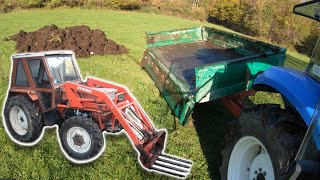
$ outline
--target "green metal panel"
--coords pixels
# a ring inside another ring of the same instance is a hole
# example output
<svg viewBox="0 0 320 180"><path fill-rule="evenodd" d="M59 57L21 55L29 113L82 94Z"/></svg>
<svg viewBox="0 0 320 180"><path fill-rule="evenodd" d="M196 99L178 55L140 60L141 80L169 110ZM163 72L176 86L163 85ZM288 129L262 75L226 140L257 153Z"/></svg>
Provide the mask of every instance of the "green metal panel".
<svg viewBox="0 0 320 180"><path fill-rule="evenodd" d="M272 66L277 66L284 63L276 60L279 59L283 59L283 55L275 54L264 57L256 55L239 60L210 65L195 68L196 84L197 90L195 98L195 102L200 102L205 96L209 96L209 100L213 100L218 99L222 97L234 94L241 91L251 89L253 82L258 75L267 69Z"/></svg>
<svg viewBox="0 0 320 180"><path fill-rule="evenodd" d="M195 28L179 30L167 31L160 32L154 33L156 32L151 32L147 33L147 37L148 47L161 46L170 45L180 43L185 43L201 41L203 40L202 33L202 27L197 27Z"/></svg>
<svg viewBox="0 0 320 180"><path fill-rule="evenodd" d="M156 84L162 94L175 114L179 119L181 124L186 124L188 117L191 113L195 103L213 100L237 93L244 90L249 90L256 77L271 66L283 66L284 62L286 49L241 35L229 33L212 28L204 27L198 27L189 29L162 32L156 33L147 33L147 38L148 48L142 61L142 65Z"/></svg>
<svg viewBox="0 0 320 180"><path fill-rule="evenodd" d="M184 84L177 80L173 74L169 71L155 59L153 57L148 51L143 60L144 64L143 68L146 70L159 89L161 93L173 111L175 115L179 118L179 122L184 125L188 122L187 120L195 104L193 96L184 85Z"/></svg>
<svg viewBox="0 0 320 180"><path fill-rule="evenodd" d="M218 82L222 80L220 76L226 74L227 67L227 63L222 63L224 64L217 64L209 66L205 66L197 68L195 68L196 82L196 96L195 100L196 102L200 102L202 98L204 98L208 93L209 92L214 89L219 89L221 84L221 83ZM214 95L217 96L217 95L218 94Z"/></svg>

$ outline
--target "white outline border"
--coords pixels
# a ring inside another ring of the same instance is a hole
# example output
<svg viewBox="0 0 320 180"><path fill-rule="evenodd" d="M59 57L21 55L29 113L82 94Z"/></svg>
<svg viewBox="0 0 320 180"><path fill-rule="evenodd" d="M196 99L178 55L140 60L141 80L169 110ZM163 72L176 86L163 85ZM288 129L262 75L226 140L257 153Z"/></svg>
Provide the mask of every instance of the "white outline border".
<svg viewBox="0 0 320 180"><path fill-rule="evenodd" d="M18 54L11 55L11 67L8 87L5 99L3 103L2 113L2 117L3 123L6 133L13 142L21 146L28 147L32 147L38 144L42 139L47 129L56 129L56 138L60 147L60 149L68 160L75 164L84 164L92 162L99 158L104 152L106 147L106 140L107 135L118 136L124 133L129 140L133 148L137 153L136 157L141 167L145 170L149 172L153 172L162 175L168 176L179 179L185 179L190 174L193 163L191 165L190 172L183 178L179 178L179 177L145 168L141 162L139 158L141 153L136 149L134 144L124 129L117 133L109 133L105 131L102 132L103 138L104 138L103 145L99 153L93 157L85 160L78 160L71 157L66 153L62 146L59 136L59 125L55 124L51 126L44 126L40 135L35 141L26 143L27 142L21 142L17 140L13 137L9 131L5 120L5 116L4 112L7 100L8 100L9 91L11 86L11 76L13 69L13 56ZM94 78L115 85L119 86L128 90L140 108L150 121L155 130L159 131L160 130L165 130L166 136L164 141L164 145L162 153L164 153L166 146L167 141L168 133L166 129L157 129L152 122L149 117L140 104L126 86L109 81L104 80L96 77L90 76L86 77L84 83L89 78ZM78 71L81 81L83 80L79 66L74 53L71 50L75 65ZM41 52L39 53L58 52L69 52L64 50L62 51L51 51ZM182 159L185 159L179 157L170 155L170 156ZM29 53L32 54L34 53Z"/></svg>

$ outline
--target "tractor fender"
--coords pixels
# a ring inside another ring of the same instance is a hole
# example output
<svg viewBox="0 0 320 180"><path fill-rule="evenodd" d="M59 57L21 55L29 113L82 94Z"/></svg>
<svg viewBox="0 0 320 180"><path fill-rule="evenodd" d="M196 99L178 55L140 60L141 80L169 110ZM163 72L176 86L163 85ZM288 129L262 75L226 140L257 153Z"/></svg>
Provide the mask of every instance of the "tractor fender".
<svg viewBox="0 0 320 180"><path fill-rule="evenodd" d="M271 67L257 77L253 85L253 88L263 85L267 85L270 89L274 89L282 95L283 100L286 105L290 104L300 115L304 121L307 126L308 126L311 120L313 114L319 101L320 97L320 84L311 78L304 72L299 71L295 69L286 67Z"/></svg>
<svg viewBox="0 0 320 180"><path fill-rule="evenodd" d="M32 101L36 101L39 100L39 96L34 92L36 91L28 91L27 93L29 97Z"/></svg>
<svg viewBox="0 0 320 180"><path fill-rule="evenodd" d="M30 100L34 102L35 101L39 100L39 98L36 92L37 91L32 90L28 90L16 89L11 89L9 93L9 97L13 96L17 94L21 94L25 96L30 99Z"/></svg>
<svg viewBox="0 0 320 180"><path fill-rule="evenodd" d="M40 101L39 97L35 91L31 90L12 89L9 92L8 97L7 95L7 99L6 102L10 97L14 96L19 95L21 95L25 97L36 104L37 107L41 107ZM41 108L39 108L39 112L43 113L43 109Z"/></svg>

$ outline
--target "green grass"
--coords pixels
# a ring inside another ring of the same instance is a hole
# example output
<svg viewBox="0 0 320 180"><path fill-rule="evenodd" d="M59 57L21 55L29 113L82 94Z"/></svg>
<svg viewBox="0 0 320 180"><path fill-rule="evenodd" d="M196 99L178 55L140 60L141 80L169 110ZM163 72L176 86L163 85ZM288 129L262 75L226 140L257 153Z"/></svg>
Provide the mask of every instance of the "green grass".
<svg viewBox="0 0 320 180"><path fill-rule="evenodd" d="M290 51L288 51L287 54L287 58L285 62L285 66L292 67L293 67L299 70L304 71L304 70L306 67L308 63L310 58L305 55L300 54L296 52Z"/></svg>
<svg viewBox="0 0 320 180"><path fill-rule="evenodd" d="M98 28L105 32L108 37L130 49L129 55L120 55L96 56L86 59L77 59L83 76L93 76L123 84L130 89L158 128L167 128L169 132L166 151L171 154L193 160L194 164L189 179L219 179L220 152L223 146L223 136L228 131L229 123L233 118L220 102L213 102L197 105L192 115L193 121L185 127L175 124L177 123L163 98L159 94L159 92L146 72L140 69L139 64L146 46L145 41L145 32L152 31L159 31L203 25L214 26L207 23L196 22L174 17L144 13L78 9L60 9L58 10L38 10L14 12L0 15L0 72L0 84L0 102L4 101L6 91L8 87L10 64L10 56L15 53L15 41L3 41L4 38L15 34L21 30L28 31L33 31L49 24L55 24L59 27L64 27L78 25L87 25L93 29ZM84 165L75 165L68 161L61 152L56 137L55 130L47 131L42 141L36 146L29 148L19 146L10 141L2 125L0 125L0 178L39 179L162 179L168 178L144 171L140 166L136 158L136 153L125 135L115 136L107 136L106 140L107 144L106 150L102 156L94 162ZM307 65L307 60L299 61L300 55L291 52L286 65L302 69ZM279 96L266 93L259 93L255 99L251 98L252 102L279 102ZM215 26L221 29L226 28Z"/></svg>

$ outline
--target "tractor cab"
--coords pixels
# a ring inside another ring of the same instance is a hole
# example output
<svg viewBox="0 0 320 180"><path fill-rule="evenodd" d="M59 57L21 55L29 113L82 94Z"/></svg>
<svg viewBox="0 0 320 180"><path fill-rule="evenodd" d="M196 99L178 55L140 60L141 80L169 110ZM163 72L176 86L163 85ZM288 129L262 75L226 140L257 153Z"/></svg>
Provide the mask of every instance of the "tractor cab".
<svg viewBox="0 0 320 180"><path fill-rule="evenodd" d="M308 2L296 5L294 8L294 13L299 15L304 16L317 21L320 21L320 1L310 1ZM306 73L315 80L319 82L320 82L320 38L318 38L318 40L314 49L313 53L311 57L310 62L306 70ZM313 33L317 33L319 32L315 32Z"/></svg>
<svg viewBox="0 0 320 180"><path fill-rule="evenodd" d="M59 102L60 98L61 85L62 87L66 81L81 82L81 77L77 66L75 62L73 52L69 51L51 51L53 52L31 53L23 54L19 54L12 56L13 63L12 76L9 93L9 97L19 93L23 93L27 97L36 102L37 106L40 112L48 112L56 108L56 106Z"/></svg>
<svg viewBox="0 0 320 180"><path fill-rule="evenodd" d="M311 119L308 125L308 129L301 145L293 163L288 167L287 172L287 179L293 180L308 179L319 179L320 173L320 124L320 100L318 98L314 100L318 102L312 114ZM310 1L308 2L302 3L295 6L293 10L295 14L301 15L320 22L320 1ZM306 69L306 74L319 84L320 82L320 38L319 36L315 47L309 63ZM313 33L318 33L317 31Z"/></svg>

